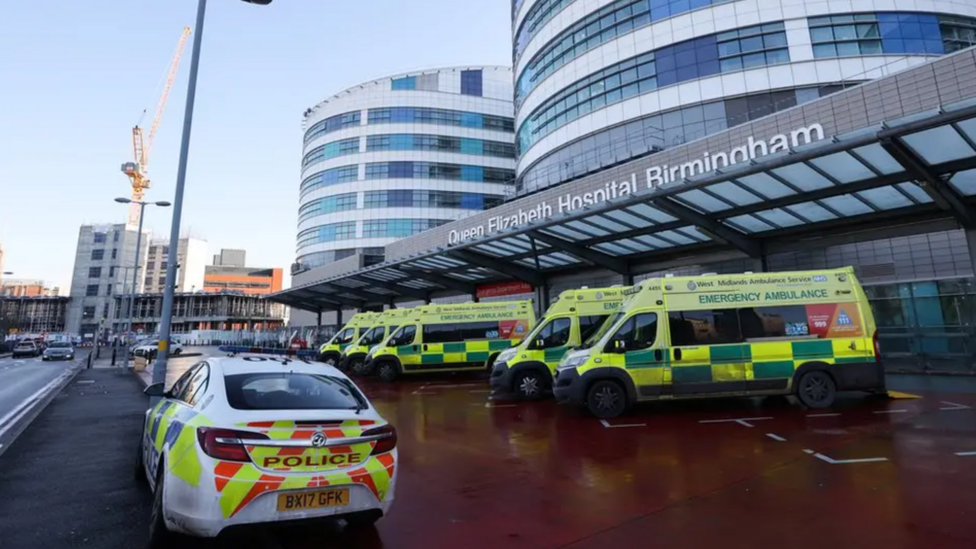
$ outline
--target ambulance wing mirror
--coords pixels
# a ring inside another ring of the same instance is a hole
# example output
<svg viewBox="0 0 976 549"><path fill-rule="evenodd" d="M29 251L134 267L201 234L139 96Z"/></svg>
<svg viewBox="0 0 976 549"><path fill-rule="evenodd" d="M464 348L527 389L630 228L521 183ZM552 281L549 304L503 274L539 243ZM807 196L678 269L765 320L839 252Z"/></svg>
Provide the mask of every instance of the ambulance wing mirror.
<svg viewBox="0 0 976 549"><path fill-rule="evenodd" d="M541 349L545 348L545 340L541 338L540 338L535 341L535 348L537 349Z"/></svg>
<svg viewBox="0 0 976 549"><path fill-rule="evenodd" d="M613 343L612 351L618 353L624 353L626 350L626 341L622 340L614 340Z"/></svg>
<svg viewBox="0 0 976 549"><path fill-rule="evenodd" d="M144 391L144 394L150 397L163 397L167 394L164 387L164 383L158 382L159 383L154 383L146 387Z"/></svg>

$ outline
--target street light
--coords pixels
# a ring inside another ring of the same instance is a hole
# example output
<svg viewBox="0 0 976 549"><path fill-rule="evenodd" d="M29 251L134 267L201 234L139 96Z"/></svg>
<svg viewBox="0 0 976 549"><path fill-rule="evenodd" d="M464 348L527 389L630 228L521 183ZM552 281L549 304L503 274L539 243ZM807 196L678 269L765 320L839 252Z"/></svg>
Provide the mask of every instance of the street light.
<svg viewBox="0 0 976 549"><path fill-rule="evenodd" d="M170 249L178 249L183 199L187 167L196 87L204 26L207 0L198 0L198 5L186 100L175 194L170 239ZM176 262L168 262L166 272L164 293L161 317L158 353L158 358L153 371L153 383L165 383L169 344L176 272ZM242 0L243 2L259 5L269 5L273 0ZM159 397L152 397L151 404L158 402Z"/></svg>
<svg viewBox="0 0 976 549"><path fill-rule="evenodd" d="M160 207L169 207L172 203L165 201L148 202L142 201L134 201L128 198L119 197L114 199L116 203L125 204L135 204L139 205L139 220L132 280L132 284L130 288L129 303L126 328L123 334L123 340L131 331L133 316L134 301L137 285L140 263L141 241L145 207L148 205L154 205ZM128 369L128 342L126 342L123 363L123 370Z"/></svg>

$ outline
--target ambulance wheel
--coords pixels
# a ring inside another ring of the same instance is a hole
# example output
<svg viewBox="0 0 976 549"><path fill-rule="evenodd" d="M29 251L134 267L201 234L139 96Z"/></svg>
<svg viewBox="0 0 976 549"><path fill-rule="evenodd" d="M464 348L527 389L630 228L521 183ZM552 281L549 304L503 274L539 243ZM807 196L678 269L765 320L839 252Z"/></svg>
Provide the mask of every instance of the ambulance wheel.
<svg viewBox="0 0 976 549"><path fill-rule="evenodd" d="M354 374L359 376L366 375L365 366L365 360L361 359L355 359L350 361L349 366L350 373Z"/></svg>
<svg viewBox="0 0 976 549"><path fill-rule="evenodd" d="M516 395L519 399L526 400L537 400L541 398L546 388L546 381L539 371L529 371L519 373L514 380L513 388Z"/></svg>
<svg viewBox="0 0 976 549"><path fill-rule="evenodd" d="M163 514L164 468L161 461L158 470L150 523L149 530L149 543L148 547L151 549L160 549L172 547L175 540L175 535L171 532L167 528Z"/></svg>
<svg viewBox="0 0 976 549"><path fill-rule="evenodd" d="M823 371L810 371L802 375L797 385L796 395L802 404L810 408L827 408L833 404L836 394L836 386L831 376L827 373Z"/></svg>
<svg viewBox="0 0 976 549"><path fill-rule="evenodd" d="M134 480L141 482L147 480L143 460L142 438L140 441L137 446L137 450L133 473L134 473Z"/></svg>
<svg viewBox="0 0 976 549"><path fill-rule="evenodd" d="M399 376L399 371L396 365L392 362L383 362L376 367L378 377L385 382L395 382Z"/></svg>
<svg viewBox="0 0 976 549"><path fill-rule="evenodd" d="M626 409L628 404L627 399L627 395L623 387L620 383L610 380L598 381L591 385L587 393L587 398L586 402L588 410L595 416L600 419L610 419L620 416Z"/></svg>

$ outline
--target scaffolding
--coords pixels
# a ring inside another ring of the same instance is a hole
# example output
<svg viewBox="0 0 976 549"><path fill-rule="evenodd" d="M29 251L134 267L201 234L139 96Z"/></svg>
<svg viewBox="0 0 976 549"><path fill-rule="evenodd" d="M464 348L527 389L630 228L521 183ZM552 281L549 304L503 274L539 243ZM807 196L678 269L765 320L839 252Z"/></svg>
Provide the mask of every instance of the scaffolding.
<svg viewBox="0 0 976 549"><path fill-rule="evenodd" d="M260 296L247 295L239 292L223 292L219 293L196 293L178 294L174 296L171 333L177 334L200 330L279 330L284 326L285 305L269 301ZM162 294L143 294L135 296L134 305L133 330L154 333L160 324L163 298ZM123 330L123 319L127 318L129 296L117 295L115 299L115 322L111 328L116 332Z"/></svg>
<svg viewBox="0 0 976 549"><path fill-rule="evenodd" d="M34 297L0 297L0 334L6 335L17 334L40 334L65 332L69 298L64 296L36 296Z"/></svg>

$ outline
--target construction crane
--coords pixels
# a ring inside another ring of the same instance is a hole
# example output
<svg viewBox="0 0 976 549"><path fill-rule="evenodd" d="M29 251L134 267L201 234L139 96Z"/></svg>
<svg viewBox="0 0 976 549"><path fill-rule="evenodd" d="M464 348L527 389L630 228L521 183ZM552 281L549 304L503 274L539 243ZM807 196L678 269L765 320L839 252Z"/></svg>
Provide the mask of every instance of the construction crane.
<svg viewBox="0 0 976 549"><path fill-rule="evenodd" d="M128 226L138 226L140 207L135 203L142 200L146 189L150 187L151 183L147 173L150 152L164 111L171 88L175 79L186 42L191 32L190 27L185 27L180 36L177 47L166 74L162 90L148 134L148 139L144 139L141 121L132 128L133 155L134 161L122 164L121 169L130 180L132 191L128 222Z"/></svg>

